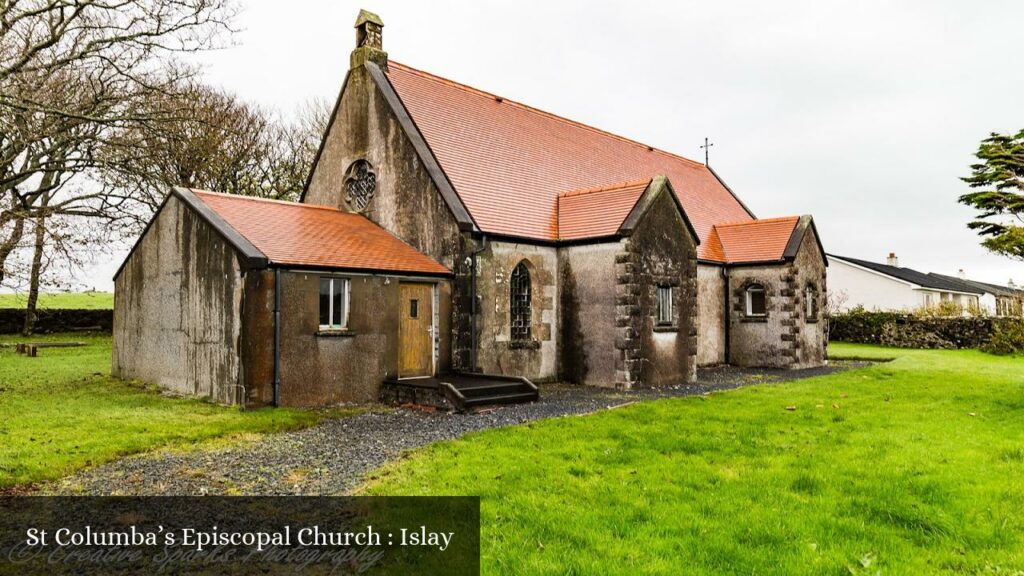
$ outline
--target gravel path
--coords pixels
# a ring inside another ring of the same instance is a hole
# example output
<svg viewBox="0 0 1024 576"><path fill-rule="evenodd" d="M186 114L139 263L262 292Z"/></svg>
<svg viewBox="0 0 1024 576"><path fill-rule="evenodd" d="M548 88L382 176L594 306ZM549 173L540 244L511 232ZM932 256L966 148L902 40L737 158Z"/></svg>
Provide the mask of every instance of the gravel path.
<svg viewBox="0 0 1024 576"><path fill-rule="evenodd" d="M801 370L753 370L728 367L701 370L698 385L631 391L620 391L569 385L541 385L541 400L535 403L494 408L477 414L452 414L403 409L370 412L347 418L327 420L307 429L264 436L260 439L213 450L190 452L158 451L117 460L71 476L43 488L45 493L143 495L263 494L337 494L349 492L361 482L366 474L407 451L441 440L457 438L474 431L523 423L537 419L588 413L640 400L701 394L753 384L783 382L864 366L865 362L833 362L829 367Z"/></svg>

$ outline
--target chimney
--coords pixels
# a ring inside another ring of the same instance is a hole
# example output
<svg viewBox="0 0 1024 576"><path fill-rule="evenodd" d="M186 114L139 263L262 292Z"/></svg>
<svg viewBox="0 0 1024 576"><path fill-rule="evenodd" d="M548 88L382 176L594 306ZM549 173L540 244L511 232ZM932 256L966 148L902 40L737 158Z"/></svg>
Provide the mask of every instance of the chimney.
<svg viewBox="0 0 1024 576"><path fill-rule="evenodd" d="M894 267L898 267L899 265L897 256L894 252L890 252L886 261L887 265Z"/></svg>
<svg viewBox="0 0 1024 576"><path fill-rule="evenodd" d="M1011 277L1008 281L1007 286L1008 287L1012 289L1016 289L1017 287L1014 282L1012 278Z"/></svg>
<svg viewBox="0 0 1024 576"><path fill-rule="evenodd" d="M355 50L350 55L350 68L354 69L363 65L367 62L373 62L382 68L387 70L387 53L382 50L382 29L384 25L379 16L366 10L360 10L355 24L357 41Z"/></svg>
<svg viewBox="0 0 1024 576"><path fill-rule="evenodd" d="M957 275L959 279L966 279L966 275L964 269L960 268Z"/></svg>

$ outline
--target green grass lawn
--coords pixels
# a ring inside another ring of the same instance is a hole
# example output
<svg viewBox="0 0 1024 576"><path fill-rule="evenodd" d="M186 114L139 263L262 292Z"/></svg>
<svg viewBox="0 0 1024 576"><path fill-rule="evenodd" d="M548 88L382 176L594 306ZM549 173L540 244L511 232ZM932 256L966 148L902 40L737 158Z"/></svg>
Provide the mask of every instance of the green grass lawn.
<svg viewBox="0 0 1024 576"><path fill-rule="evenodd" d="M37 305L41 309L112 309L114 294L107 292L75 292L63 293L41 293ZM26 308L27 294L20 294L2 293L0 297L0 308Z"/></svg>
<svg viewBox="0 0 1024 576"><path fill-rule="evenodd" d="M642 403L583 417L568 417L486 432L428 447L387 468L364 489L369 494L481 495L483 573L607 574L659 573L670 574L1022 574L1024 570L1024 361L968 351L917 351L837 344L830 349L833 356L896 357L893 362L799 382L757 386L713 395Z"/></svg>
<svg viewBox="0 0 1024 576"><path fill-rule="evenodd" d="M273 409L244 412L191 399L165 398L151 387L122 382L109 377L111 341L109 336L86 336L75 334L31 338L30 340L86 341L87 346L76 348L42 348L39 357L31 358L16 354L13 348L0 348L0 487L55 479L78 469L110 460L117 457L162 446L186 447L218 437L285 430L311 424L318 418L317 414L297 410ZM14 337L0 337L0 342L25 341Z"/></svg>

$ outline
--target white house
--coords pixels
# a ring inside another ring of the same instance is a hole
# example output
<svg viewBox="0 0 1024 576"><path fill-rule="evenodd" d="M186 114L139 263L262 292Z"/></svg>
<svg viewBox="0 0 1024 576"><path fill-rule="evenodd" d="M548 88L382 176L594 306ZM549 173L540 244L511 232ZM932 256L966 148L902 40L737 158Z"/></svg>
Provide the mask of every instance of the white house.
<svg viewBox="0 0 1024 576"><path fill-rule="evenodd" d="M929 276L934 276L967 289L976 289L982 292L979 299L980 307L988 313L1000 316L1021 316L1024 309L1024 290L1018 289L1011 280L1004 286L991 284L968 279L961 268L958 277L946 276L929 272Z"/></svg>
<svg viewBox="0 0 1024 576"><path fill-rule="evenodd" d="M829 292L846 297L838 306L841 312L860 306L868 310L893 311L910 311L921 307L938 305L942 302L951 301L963 307L979 306L983 291L964 283L955 282L936 275L922 273L912 269L899 267L896 255L890 252L886 265L832 254L827 255L829 266Z"/></svg>

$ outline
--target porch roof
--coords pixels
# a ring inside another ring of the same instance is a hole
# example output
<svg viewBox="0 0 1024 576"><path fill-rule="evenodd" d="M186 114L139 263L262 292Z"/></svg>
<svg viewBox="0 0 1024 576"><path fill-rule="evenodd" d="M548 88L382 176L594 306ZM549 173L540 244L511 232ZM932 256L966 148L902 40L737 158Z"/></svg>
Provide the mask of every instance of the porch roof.
<svg viewBox="0 0 1024 576"><path fill-rule="evenodd" d="M178 194L192 194L227 226L250 243L267 258L269 265L314 268L375 271L432 275L451 275L450 270L429 256L422 253L361 215L342 211L332 207L217 193L206 191L177 189Z"/></svg>

